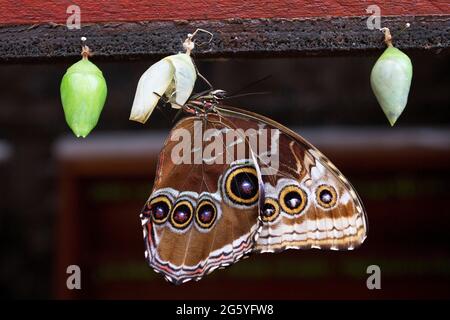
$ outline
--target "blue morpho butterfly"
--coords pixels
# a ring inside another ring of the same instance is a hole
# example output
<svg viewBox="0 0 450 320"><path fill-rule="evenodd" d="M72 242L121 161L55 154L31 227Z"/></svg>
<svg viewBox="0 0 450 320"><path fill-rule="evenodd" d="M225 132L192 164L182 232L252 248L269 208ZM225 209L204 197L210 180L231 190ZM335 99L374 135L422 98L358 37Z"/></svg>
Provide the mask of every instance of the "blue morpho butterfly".
<svg viewBox="0 0 450 320"><path fill-rule="evenodd" d="M152 192L141 213L145 244L145 256L150 266L157 272L163 274L168 281L177 284L199 279L216 269L228 266L253 253L278 252L288 249L308 249L351 250L357 247L366 239L367 221L362 202L353 187L337 168L316 148L295 132L264 116L224 105L225 91L212 89L192 97L180 108L186 116L174 125L159 155L159 162ZM187 136L189 151L183 153L180 144L182 134ZM258 148L253 142L258 140L266 142L266 148ZM174 154L188 161L174 160ZM196 142L196 136L202 138Z"/></svg>

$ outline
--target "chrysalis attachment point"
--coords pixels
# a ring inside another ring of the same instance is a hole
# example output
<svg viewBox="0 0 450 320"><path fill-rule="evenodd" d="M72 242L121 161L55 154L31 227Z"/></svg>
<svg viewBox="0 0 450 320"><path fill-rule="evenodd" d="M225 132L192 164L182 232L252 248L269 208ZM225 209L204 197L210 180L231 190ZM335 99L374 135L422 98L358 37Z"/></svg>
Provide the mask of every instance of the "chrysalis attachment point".
<svg viewBox="0 0 450 320"><path fill-rule="evenodd" d="M384 40L385 44L389 47L391 47L393 46L392 41L392 36L390 32L389 28L385 27L383 28L381 28L380 31L382 31L385 37Z"/></svg>
<svg viewBox="0 0 450 320"><path fill-rule="evenodd" d="M186 52L187 55L190 55L191 51L195 48L195 43L193 39L199 32L208 33L206 34L210 35L210 39L206 42L206 44L212 43L211 42L213 38L213 34L210 32L206 30L199 28L198 28L191 34L190 32L187 36L187 37L183 43L183 47ZM201 46L205 44L205 43L198 43L198 46Z"/></svg>

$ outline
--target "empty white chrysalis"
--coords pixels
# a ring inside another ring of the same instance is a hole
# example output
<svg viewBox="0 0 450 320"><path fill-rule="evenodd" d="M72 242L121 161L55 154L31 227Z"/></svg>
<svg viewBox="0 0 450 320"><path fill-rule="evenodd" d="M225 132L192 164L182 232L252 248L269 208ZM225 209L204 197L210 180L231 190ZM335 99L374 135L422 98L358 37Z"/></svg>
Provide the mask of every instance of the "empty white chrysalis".
<svg viewBox="0 0 450 320"><path fill-rule="evenodd" d="M193 34L189 34L183 45L186 52L173 55L164 58L151 66L141 77L138 84L130 116L130 120L145 123L148 119L162 96L164 96L173 108L179 108L185 104L189 98L194 87L197 77L197 71L190 54L194 47L194 42L192 39L198 31L205 31L201 29L197 29Z"/></svg>
<svg viewBox="0 0 450 320"><path fill-rule="evenodd" d="M372 69L370 79L372 89L381 107L392 126L394 125L406 106L412 78L413 70L410 58L404 53L392 45L392 37L388 28L381 28L385 35L385 42L387 47L383 53L378 59Z"/></svg>

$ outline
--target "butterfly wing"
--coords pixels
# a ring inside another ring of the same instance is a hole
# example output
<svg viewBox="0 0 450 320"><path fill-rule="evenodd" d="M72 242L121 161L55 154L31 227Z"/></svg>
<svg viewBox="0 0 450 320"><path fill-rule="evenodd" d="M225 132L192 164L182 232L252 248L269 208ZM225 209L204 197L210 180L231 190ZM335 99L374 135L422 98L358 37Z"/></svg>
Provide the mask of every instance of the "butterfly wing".
<svg viewBox="0 0 450 320"><path fill-rule="evenodd" d="M215 116L211 116L207 122L196 117L182 119L171 131L160 154L158 168L152 193L142 211L141 215L146 249L145 256L150 266L157 272L164 274L168 281L178 284L194 279L198 280L215 269L229 265L251 252L261 224L258 214L261 196L258 190L262 188L260 174L253 164L252 151L246 147L246 141L238 136L234 142L226 144L221 135L227 130ZM245 150L239 158L231 153L243 146ZM226 158L233 155L233 159Z"/></svg>
<svg viewBox="0 0 450 320"><path fill-rule="evenodd" d="M339 250L350 250L359 246L366 239L367 227L367 221L365 212L361 201L355 190L344 176L324 155L307 141L291 130L272 120L256 114L235 108L226 107L219 110L226 119L233 119L230 123L248 122L240 126L255 126L269 130L279 131L276 141L267 140L268 146L266 150L279 153L279 161L276 167L267 161L267 157L258 150L257 155L264 185L264 203L261 207L261 217L263 221L263 226L254 248L254 252L274 252L292 248L297 249L306 249L313 248ZM263 167L273 170L264 171Z"/></svg>
<svg viewBox="0 0 450 320"><path fill-rule="evenodd" d="M294 132L265 117L238 109L226 107L217 107L218 114L211 114L206 118L192 117L181 120L172 130L161 153L153 191L141 214L148 263L156 271L164 274L166 279L174 283L182 283L193 279L198 280L213 270L232 264L251 252L274 252L291 248L352 249L360 245L366 237L367 222L363 206L355 190L333 164L314 147ZM270 156L279 155L276 167L271 161ZM266 149L261 149L260 141L267 141ZM228 140L228 133L233 133L232 139Z"/></svg>

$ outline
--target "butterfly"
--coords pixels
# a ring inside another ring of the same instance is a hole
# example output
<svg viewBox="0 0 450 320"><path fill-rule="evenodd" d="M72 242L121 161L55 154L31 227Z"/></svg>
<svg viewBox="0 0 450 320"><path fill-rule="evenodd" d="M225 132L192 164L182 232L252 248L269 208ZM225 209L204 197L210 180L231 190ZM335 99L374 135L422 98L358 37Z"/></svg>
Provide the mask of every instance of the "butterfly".
<svg viewBox="0 0 450 320"><path fill-rule="evenodd" d="M144 233L145 255L148 264L170 282L179 284L192 280L199 280L216 269L228 266L253 253L278 252L288 249L308 249L351 250L363 243L367 234L367 218L362 202L352 185L333 164L316 148L299 135L286 127L264 116L222 104L227 92L221 90L210 90L192 98L180 108L186 116L176 123L166 140L159 156L158 165L152 192L140 214Z"/></svg>

